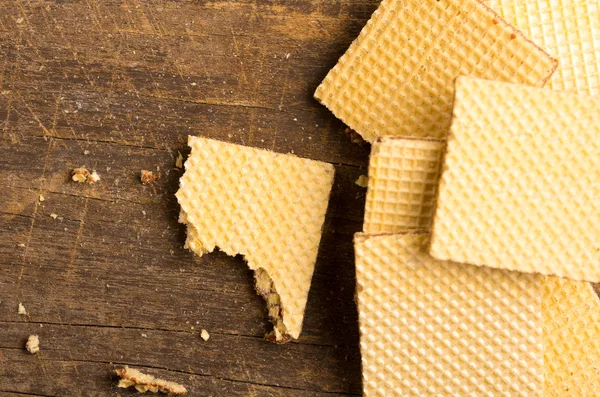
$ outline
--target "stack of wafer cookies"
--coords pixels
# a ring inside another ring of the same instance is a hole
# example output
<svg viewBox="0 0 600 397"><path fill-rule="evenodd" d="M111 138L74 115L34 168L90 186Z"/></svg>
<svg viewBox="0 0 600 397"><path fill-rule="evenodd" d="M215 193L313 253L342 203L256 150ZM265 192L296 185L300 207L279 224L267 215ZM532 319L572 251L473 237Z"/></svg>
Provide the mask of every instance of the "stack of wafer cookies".
<svg viewBox="0 0 600 397"><path fill-rule="evenodd" d="M597 3L592 0L489 0L489 4L474 0L384 0L362 32L317 90L314 96L372 144L363 232L355 236L358 303L364 396L600 396L600 303L588 281L600 282L600 100L590 95L598 93L600 77L600 20ZM541 89L547 81L551 89Z"/></svg>

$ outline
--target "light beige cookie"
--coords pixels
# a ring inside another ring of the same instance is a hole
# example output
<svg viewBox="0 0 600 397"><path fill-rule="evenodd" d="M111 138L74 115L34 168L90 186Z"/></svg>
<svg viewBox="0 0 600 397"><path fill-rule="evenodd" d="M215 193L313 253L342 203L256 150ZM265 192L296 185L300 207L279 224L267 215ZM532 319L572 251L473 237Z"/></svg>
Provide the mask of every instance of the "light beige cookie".
<svg viewBox="0 0 600 397"><path fill-rule="evenodd" d="M317 255L334 175L334 167L330 164L198 137L188 137L191 154L185 163L185 172L180 181L180 188L176 195L182 209L180 221L189 225L186 246L199 255L212 251L217 247L229 255L243 255L250 268L255 271L257 291L268 300L270 314L275 326L272 338L282 342L299 336Z"/></svg>
<svg viewBox="0 0 600 397"><path fill-rule="evenodd" d="M540 45L559 60L559 66L549 82L548 87L558 90L567 90L585 94L600 95L600 6L598 0L488 0L489 5L498 12L508 21L524 32L525 35Z"/></svg>
<svg viewBox="0 0 600 397"><path fill-rule="evenodd" d="M378 137L389 136L446 138L450 124L455 77L462 75L468 75L535 86L543 86L557 66L557 62L515 28L509 25L498 15L478 0L383 0L357 38L316 90L315 97L340 119L371 143Z"/></svg>
<svg viewBox="0 0 600 397"><path fill-rule="evenodd" d="M398 138L386 137L374 142L371 151L369 169L369 180L366 200L363 232L368 233L393 233L411 230L430 230L442 159L445 147L444 141Z"/></svg>
<svg viewBox="0 0 600 397"><path fill-rule="evenodd" d="M439 259L565 277L578 280L600 281L600 155L600 98L465 77L457 79L453 124L445 157L432 233L431 255Z"/></svg>
<svg viewBox="0 0 600 397"><path fill-rule="evenodd" d="M116 369L115 373L121 378L118 384L118 388L123 388L134 387L138 392L143 393L147 391L154 393L160 392L171 395L183 395L187 394L187 390L184 386L171 381L160 379L148 374L145 374L136 369L125 366L124 368Z"/></svg>
<svg viewBox="0 0 600 397"><path fill-rule="evenodd" d="M555 277L544 277L543 284L543 304L544 326L545 358L546 374L545 373L546 396L553 397L584 397L600 395L600 302L597 295L590 284L586 282L568 280Z"/></svg>
<svg viewBox="0 0 600 397"><path fill-rule="evenodd" d="M425 234L357 235L355 240L358 302L364 397L381 396L543 396L543 370L544 360L542 332L541 276L434 260L427 253L429 236Z"/></svg>

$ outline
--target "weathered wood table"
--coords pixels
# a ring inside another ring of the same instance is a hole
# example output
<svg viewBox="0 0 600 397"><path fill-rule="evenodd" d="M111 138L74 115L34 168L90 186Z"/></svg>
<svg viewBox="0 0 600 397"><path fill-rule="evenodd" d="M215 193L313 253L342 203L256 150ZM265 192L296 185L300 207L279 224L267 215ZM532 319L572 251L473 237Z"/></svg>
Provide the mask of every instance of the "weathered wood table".
<svg viewBox="0 0 600 397"><path fill-rule="evenodd" d="M365 191L353 183L366 169L369 147L352 144L343 133L344 126L311 97L315 88L351 42L377 6L377 0L203 1L74 1L0 0L0 396L135 396L134 389L118 389L113 369L126 365L187 385L191 396L327 396L360 395L361 389L357 316L354 301L353 233L361 229ZM241 257L231 258L218 251L199 259L183 248L186 228L177 222L179 208L174 196L182 171L174 167L178 151L185 155L187 134L195 134L334 163L337 173L301 339L283 346L267 343L262 335L270 329L263 300L253 290L252 275ZM94 185L71 183L70 170L81 165L98 171L102 180ZM138 178L141 169L160 170L162 178L153 185L143 187ZM39 334L42 350L34 356L25 351L24 344L29 334ZM199 338L201 328L211 333L208 342ZM16 314L20 301L29 314Z"/></svg>

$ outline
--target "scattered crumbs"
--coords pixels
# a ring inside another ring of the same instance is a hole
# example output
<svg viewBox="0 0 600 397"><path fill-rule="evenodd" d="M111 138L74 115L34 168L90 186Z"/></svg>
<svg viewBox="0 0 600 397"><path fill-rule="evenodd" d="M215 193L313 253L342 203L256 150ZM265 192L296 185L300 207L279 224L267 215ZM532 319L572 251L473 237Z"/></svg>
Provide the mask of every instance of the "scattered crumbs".
<svg viewBox="0 0 600 397"><path fill-rule="evenodd" d="M147 334L143 333L141 333L141 336L145 338L147 338Z"/></svg>
<svg viewBox="0 0 600 397"><path fill-rule="evenodd" d="M368 187L368 176L364 175L360 175L356 181L355 180L355 184L361 187L366 188Z"/></svg>
<svg viewBox="0 0 600 397"><path fill-rule="evenodd" d="M100 179L100 177L98 173L94 170L88 177L87 179L88 183L93 184L99 181Z"/></svg>
<svg viewBox="0 0 600 397"><path fill-rule="evenodd" d="M181 169L183 166L183 158L182 154L178 151L178 157L177 157L175 165L176 167Z"/></svg>
<svg viewBox="0 0 600 397"><path fill-rule="evenodd" d="M72 179L73 181L78 183L82 183L86 182L90 173L87 169L83 167L79 167L72 170L71 175L72 175Z"/></svg>
<svg viewBox="0 0 600 397"><path fill-rule="evenodd" d="M296 118L294 118L293 121L298 121L298 119Z"/></svg>
<svg viewBox="0 0 600 397"><path fill-rule="evenodd" d="M190 86L195 86L198 84L194 82L190 84L192 85Z"/></svg>
<svg viewBox="0 0 600 397"><path fill-rule="evenodd" d="M290 59L289 58L291 55L291 53L287 53L285 57L286 59Z"/></svg>
<svg viewBox="0 0 600 397"><path fill-rule="evenodd" d="M27 315L27 312L23 304L21 303L19 303L18 308L18 314L21 315Z"/></svg>
<svg viewBox="0 0 600 397"><path fill-rule="evenodd" d="M115 372L121 379L118 384L118 387L125 388L132 386L139 392L143 392L150 391L155 393L160 391L160 392L173 395L184 395L187 393L187 389L183 386L177 383L157 378L151 375L145 374L135 369L130 368L126 367L120 369L116 369Z"/></svg>
<svg viewBox="0 0 600 397"><path fill-rule="evenodd" d="M58 215L54 213L51 213L50 216L51 218L56 219L58 218Z"/></svg>
<svg viewBox="0 0 600 397"><path fill-rule="evenodd" d="M140 175L140 179L142 183L142 184L147 185L154 183L156 180L160 178L160 173L155 173L151 171L145 170L141 170Z"/></svg>
<svg viewBox="0 0 600 397"><path fill-rule="evenodd" d="M205 341L208 341L210 337L210 334L204 329L202 329L200 334L201 338Z"/></svg>
<svg viewBox="0 0 600 397"><path fill-rule="evenodd" d="M367 143L362 137L362 136L355 131L349 128L345 128L344 133L350 140L352 143L357 144L361 146L365 145Z"/></svg>
<svg viewBox="0 0 600 397"><path fill-rule="evenodd" d="M174 253L175 253L173 249L170 249L169 253L170 251L170 255L174 255Z"/></svg>
<svg viewBox="0 0 600 397"><path fill-rule="evenodd" d="M21 17L17 19L16 18L16 23L19 24L20 24L25 20L23 19L25 18Z"/></svg>
<svg viewBox="0 0 600 397"><path fill-rule="evenodd" d="M30 335L27 341L25 346L27 351L32 354L38 353L40 349L39 346L39 337L36 335Z"/></svg>
<svg viewBox="0 0 600 397"><path fill-rule="evenodd" d="M142 214L145 216L146 215L146 211L144 210L142 210Z"/></svg>
<svg viewBox="0 0 600 397"><path fill-rule="evenodd" d="M44 202L45 200L45 199L43 195L39 195L39 200L40 202Z"/></svg>
<svg viewBox="0 0 600 397"><path fill-rule="evenodd" d="M85 150L84 149L83 154L86 155L90 154L90 151L89 150Z"/></svg>
<svg viewBox="0 0 600 397"><path fill-rule="evenodd" d="M20 248L24 248L27 246L23 243L19 243L16 245Z"/></svg>

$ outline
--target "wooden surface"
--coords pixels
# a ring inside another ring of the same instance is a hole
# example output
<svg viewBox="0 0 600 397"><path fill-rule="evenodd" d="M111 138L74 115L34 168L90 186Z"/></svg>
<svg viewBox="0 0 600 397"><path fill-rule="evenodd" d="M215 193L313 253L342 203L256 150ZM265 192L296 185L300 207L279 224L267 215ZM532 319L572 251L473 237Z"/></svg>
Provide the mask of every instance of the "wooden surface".
<svg viewBox="0 0 600 397"><path fill-rule="evenodd" d="M0 0L0 396L131 396L136 392L117 388L112 369L126 364L186 385L192 396L329 396L359 395L361 390L357 316L353 301L354 283L352 235L361 228L365 190L353 183L366 170L368 147L355 145L342 133L344 126L311 98L315 88L350 43L378 4L377 0L203 1L68 1ZM187 155L186 135L195 134L335 163L337 174L301 340L280 347L261 338L269 328L264 303L252 288L252 275L240 257L232 258L218 252L199 259L182 248L186 229L176 221L179 209L174 196L182 170L173 168L178 150ZM82 165L97 170L102 179L96 186L70 183L69 170ZM159 168L163 176L153 187L140 185L139 170ZM29 333L40 335L41 353L32 356L23 349ZM29 315L17 315L18 302L24 303ZM203 327L211 334L206 343L198 335Z"/></svg>

